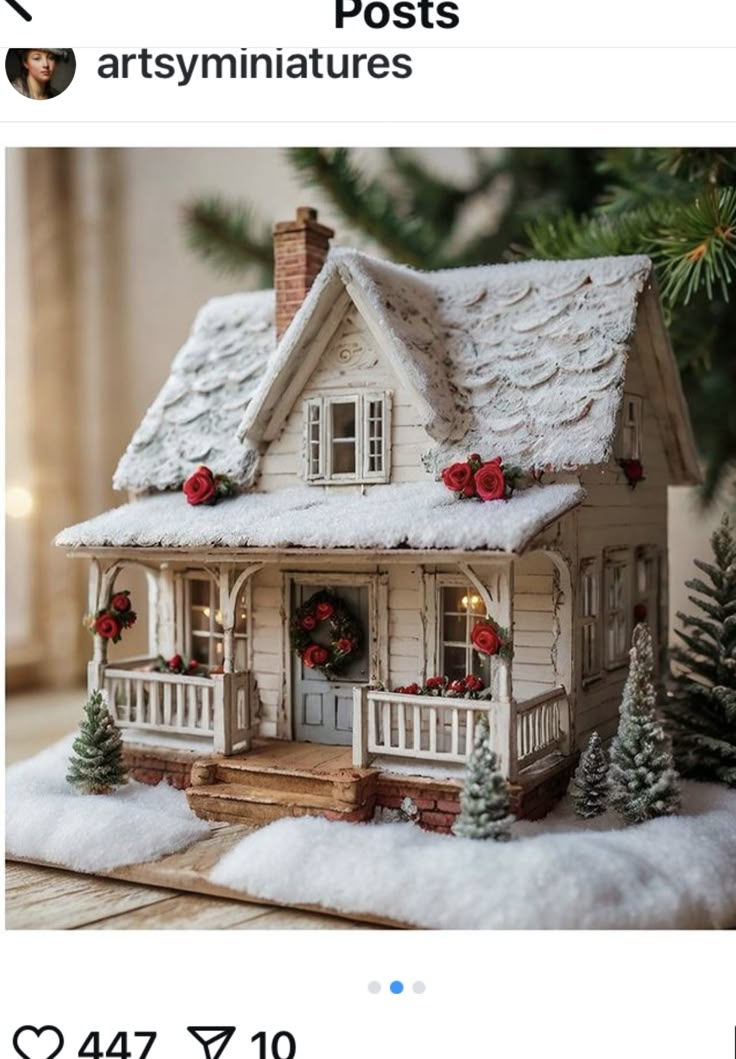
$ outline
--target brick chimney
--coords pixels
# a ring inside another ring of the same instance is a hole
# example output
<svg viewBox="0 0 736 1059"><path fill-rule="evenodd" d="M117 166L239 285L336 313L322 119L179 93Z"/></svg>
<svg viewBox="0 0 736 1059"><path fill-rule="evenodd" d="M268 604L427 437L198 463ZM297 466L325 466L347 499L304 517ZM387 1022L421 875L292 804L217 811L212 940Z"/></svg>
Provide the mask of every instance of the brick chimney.
<svg viewBox="0 0 736 1059"><path fill-rule="evenodd" d="M318 222L317 210L309 207L298 207L295 220L276 223L273 228L276 302L276 332L278 341L286 330L324 264L334 232Z"/></svg>

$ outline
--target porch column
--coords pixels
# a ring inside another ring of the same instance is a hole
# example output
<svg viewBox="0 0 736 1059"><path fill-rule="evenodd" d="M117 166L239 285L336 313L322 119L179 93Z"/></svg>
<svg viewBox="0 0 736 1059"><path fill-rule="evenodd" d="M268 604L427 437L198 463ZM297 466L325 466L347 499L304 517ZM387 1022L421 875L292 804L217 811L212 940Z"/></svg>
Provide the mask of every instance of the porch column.
<svg viewBox="0 0 736 1059"><path fill-rule="evenodd" d="M229 566L221 564L219 570L220 605L219 609L222 616L223 632L223 673L232 673L234 669L235 638L234 640L235 610L231 597L232 579L232 572Z"/></svg>
<svg viewBox="0 0 736 1059"><path fill-rule="evenodd" d="M499 657L494 660L496 675L496 687L497 703L492 711L493 725L493 746L498 756L498 763L501 770L509 779L513 779L516 771L516 738L513 697L512 662L511 658ZM513 638L513 608L514 574L513 560L499 567L494 617L500 626L508 630L509 635Z"/></svg>
<svg viewBox="0 0 736 1059"><path fill-rule="evenodd" d="M107 659L107 641L101 637L93 634L93 648L92 659L88 662L87 671L87 679L88 693L101 688L104 669ZM87 615L95 615L100 608L100 596L102 576L102 571L100 561L94 558L90 564L88 575Z"/></svg>

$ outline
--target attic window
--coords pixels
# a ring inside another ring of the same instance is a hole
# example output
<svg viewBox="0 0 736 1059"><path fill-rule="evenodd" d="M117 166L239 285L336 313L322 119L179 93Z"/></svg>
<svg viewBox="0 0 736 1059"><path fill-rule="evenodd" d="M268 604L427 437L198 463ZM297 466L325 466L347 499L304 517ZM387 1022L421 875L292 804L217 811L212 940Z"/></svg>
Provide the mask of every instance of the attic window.
<svg viewBox="0 0 736 1059"><path fill-rule="evenodd" d="M389 399L387 394L352 394L336 396L311 398L305 402L306 460L306 477L308 481L331 482L388 482Z"/></svg>
<svg viewBox="0 0 736 1059"><path fill-rule="evenodd" d="M642 401L641 397L625 394L624 399L621 429L620 454L620 459L641 460L642 406Z"/></svg>

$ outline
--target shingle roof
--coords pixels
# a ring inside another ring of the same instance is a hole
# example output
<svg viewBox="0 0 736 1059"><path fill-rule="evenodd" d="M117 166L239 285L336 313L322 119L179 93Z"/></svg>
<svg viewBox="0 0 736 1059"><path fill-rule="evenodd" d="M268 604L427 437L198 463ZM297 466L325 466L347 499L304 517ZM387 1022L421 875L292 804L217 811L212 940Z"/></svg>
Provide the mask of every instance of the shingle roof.
<svg viewBox="0 0 736 1059"><path fill-rule="evenodd" d="M206 304L197 316L189 338L174 359L169 377L135 433L115 472L113 484L116 489L164 489L179 486L197 464L204 463L242 483L249 482L258 455L236 440L236 432L246 407L256 389L275 346L274 295L272 290L218 297Z"/></svg>
<svg viewBox="0 0 736 1059"><path fill-rule="evenodd" d="M267 493L250 493L223 500L213 507L188 505L182 492L142 498L60 532L54 543L66 547L233 548L286 548L431 549L521 551L547 525L583 501L585 490L573 484L536 485L519 491L508 501L482 502L457 500L441 483L431 482L405 485L386 485L365 494L327 492L320 488L304 486Z"/></svg>

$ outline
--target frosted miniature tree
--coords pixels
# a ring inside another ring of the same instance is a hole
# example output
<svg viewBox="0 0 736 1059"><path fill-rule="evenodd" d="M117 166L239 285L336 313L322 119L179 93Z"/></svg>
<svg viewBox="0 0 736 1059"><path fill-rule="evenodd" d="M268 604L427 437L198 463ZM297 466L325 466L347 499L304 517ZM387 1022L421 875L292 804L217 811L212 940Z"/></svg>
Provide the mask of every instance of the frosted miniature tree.
<svg viewBox="0 0 736 1059"><path fill-rule="evenodd" d="M106 794L127 781L127 771L123 761L121 734L107 708L100 691L94 690L84 708L84 717L80 724L80 732L73 744L73 754L70 760L66 781L84 793L93 794Z"/></svg>
<svg viewBox="0 0 736 1059"><path fill-rule="evenodd" d="M510 804L508 784L502 773L498 770L496 756L490 746L490 734L487 720L484 716L476 725L474 736L474 747L467 764L464 786L460 799L461 811L453 827L453 833L458 836L477 839L492 839L498 841L508 841L511 837L511 827L515 818L510 814Z"/></svg>
<svg viewBox="0 0 736 1059"><path fill-rule="evenodd" d="M611 749L611 763L609 775L610 805L630 824L676 813L680 801L678 777L673 765L671 743L656 715L656 694L653 679L654 665L651 632L644 622L635 627L631 646L629 672L624 689L619 727Z"/></svg>
<svg viewBox="0 0 736 1059"><path fill-rule="evenodd" d="M690 579L685 586L695 593L688 598L701 612L698 616L678 613L684 631L677 632L685 647L672 648L671 658L683 668L674 677L674 686L666 711L673 741L676 764L682 774L703 780L719 781L736 787L736 540L730 519L724 515L720 526L711 537L713 562L695 560L695 564L706 576L707 580Z"/></svg>
<svg viewBox="0 0 736 1059"><path fill-rule="evenodd" d="M582 755L572 783L571 796L576 815L586 819L594 818L604 813L607 807L609 793L608 786L609 764L608 756L598 733L594 731Z"/></svg>

